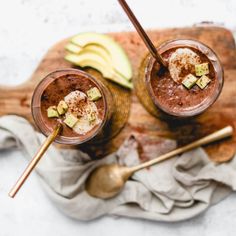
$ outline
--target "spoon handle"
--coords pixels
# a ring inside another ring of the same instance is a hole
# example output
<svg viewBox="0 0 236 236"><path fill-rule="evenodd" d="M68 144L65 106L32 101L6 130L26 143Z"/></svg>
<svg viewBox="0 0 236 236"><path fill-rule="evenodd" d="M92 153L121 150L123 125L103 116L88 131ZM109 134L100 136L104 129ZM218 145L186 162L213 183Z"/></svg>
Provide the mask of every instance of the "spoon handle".
<svg viewBox="0 0 236 236"><path fill-rule="evenodd" d="M168 153L162 155L152 160L146 162L137 166L133 167L131 167L130 171L135 172L139 170L153 165L157 163L161 162L170 158L177 155L182 153L207 144L220 140L227 137L232 136L233 132L233 130L232 126L228 126L211 134L200 139L189 144L174 150Z"/></svg>
<svg viewBox="0 0 236 236"><path fill-rule="evenodd" d="M125 0L118 0L120 4L126 13L132 23L136 29L138 33L142 39L153 57L162 65L166 67L166 64L160 54L158 53L156 48L150 39L141 25L132 11Z"/></svg>
<svg viewBox="0 0 236 236"><path fill-rule="evenodd" d="M62 124L58 123L54 130L53 131L47 138L43 144L40 148L37 153L28 165L23 173L9 193L10 198L14 198L17 193L24 183L30 174L37 164L48 148L55 139L61 130L62 128Z"/></svg>

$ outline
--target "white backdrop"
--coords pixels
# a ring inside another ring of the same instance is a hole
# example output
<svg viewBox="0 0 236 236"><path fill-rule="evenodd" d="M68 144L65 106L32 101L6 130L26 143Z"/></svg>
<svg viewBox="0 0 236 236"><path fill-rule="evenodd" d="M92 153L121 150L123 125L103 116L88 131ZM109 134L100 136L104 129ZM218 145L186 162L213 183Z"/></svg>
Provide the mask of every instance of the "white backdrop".
<svg viewBox="0 0 236 236"><path fill-rule="evenodd" d="M234 224L236 220L236 199L234 194L219 204L200 216L187 222L167 224L145 221L120 218L105 218L89 223L76 222L62 215L50 202L41 189L35 175L33 174L15 200L10 199L6 196L10 188L24 168L26 163L20 151L0 152L0 236L28 236L55 235L59 236L90 235L94 236L117 235L163 235L168 236L172 235L205 236L236 235L236 230ZM30 76L42 57L50 46L61 39L83 31L96 31L103 32L112 31L133 30L132 26L118 4L116 0L10 0L6 1L0 0L0 84L6 84L10 85L22 83ZM145 0L127 0L142 23L147 28L159 28L181 26L189 26L202 21L212 21L223 24L232 29L236 29L236 0Z"/></svg>

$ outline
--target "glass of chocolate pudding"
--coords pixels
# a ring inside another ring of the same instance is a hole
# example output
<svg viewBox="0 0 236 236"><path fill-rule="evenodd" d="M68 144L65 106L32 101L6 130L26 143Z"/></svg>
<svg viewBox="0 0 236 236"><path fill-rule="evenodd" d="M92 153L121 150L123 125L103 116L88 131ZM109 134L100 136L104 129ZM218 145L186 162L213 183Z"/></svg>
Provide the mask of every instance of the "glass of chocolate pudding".
<svg viewBox="0 0 236 236"><path fill-rule="evenodd" d="M63 144L76 145L81 144L95 138L99 134L104 130L112 115L113 109L112 95L111 94L107 87L90 75L80 70L74 69L64 69L62 70L54 71L45 77L36 88L33 95L31 104L33 118L36 124L43 134L47 136L50 135L58 122L62 124L63 128L61 132L54 141Z"/></svg>
<svg viewBox="0 0 236 236"><path fill-rule="evenodd" d="M157 61L152 57L149 58L145 73L146 86L152 100L156 107L166 114L174 117L181 118L192 117L198 115L203 112L213 104L220 94L223 86L223 70L218 57L209 47L195 40L174 40L163 43L158 49L158 51L166 62L169 69L161 68Z"/></svg>

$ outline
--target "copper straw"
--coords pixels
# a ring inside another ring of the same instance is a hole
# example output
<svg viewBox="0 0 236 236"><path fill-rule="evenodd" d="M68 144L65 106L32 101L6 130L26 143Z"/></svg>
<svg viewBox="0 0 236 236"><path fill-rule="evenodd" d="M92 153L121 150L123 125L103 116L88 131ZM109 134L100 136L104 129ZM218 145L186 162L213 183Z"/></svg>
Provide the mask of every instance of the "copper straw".
<svg viewBox="0 0 236 236"><path fill-rule="evenodd" d="M165 61L164 61L162 57L158 52L156 48L148 36L139 22L132 11L128 5L125 0L118 0L120 4L126 13L132 23L136 29L142 39L153 57L162 65L165 67L167 66Z"/></svg>
<svg viewBox="0 0 236 236"><path fill-rule="evenodd" d="M62 128L62 124L60 123L58 123L53 132L47 138L43 144L40 148L37 153L28 165L24 172L23 173L9 193L10 198L14 198L17 193L24 183L39 161L44 154L47 150L48 148L55 139L61 130Z"/></svg>

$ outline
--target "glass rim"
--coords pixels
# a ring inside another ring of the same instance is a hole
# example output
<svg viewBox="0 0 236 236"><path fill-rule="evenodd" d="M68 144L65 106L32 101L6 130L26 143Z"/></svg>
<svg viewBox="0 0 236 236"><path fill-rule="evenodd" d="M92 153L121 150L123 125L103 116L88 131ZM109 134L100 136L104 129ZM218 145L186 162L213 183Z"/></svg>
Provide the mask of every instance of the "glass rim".
<svg viewBox="0 0 236 236"><path fill-rule="evenodd" d="M102 130L106 123L108 118L108 103L106 98L104 86L102 82L97 80L96 78L86 72L83 71L78 69L66 68L62 68L64 69L59 69L51 72L44 77L38 84L35 88L34 91L31 101L31 112L35 123L38 128L45 136L49 136L51 134L52 130L51 130L46 126L40 109L41 97L47 86L53 81L61 76L68 74L72 74L81 75L90 80L97 86L102 94L103 98L104 106L104 114L102 120L102 121L93 133L86 138L82 139L78 136L71 137L67 137L58 135L55 140L56 143L70 145L77 145L82 144L92 139ZM52 77L52 75L56 75L58 73L63 75Z"/></svg>
<svg viewBox="0 0 236 236"><path fill-rule="evenodd" d="M160 54L161 54L173 48L183 46L199 50L201 52L208 57L211 62L214 69L215 74L218 81L218 86L212 98L207 100L206 104L202 105L200 104L196 107L191 110L182 111L178 112L171 111L171 110L164 107L158 102L155 95L152 87L150 82L152 70L155 63L156 63L156 59L151 56L149 56L147 64L145 68L145 83L149 94L153 102L159 109L165 113L174 117L184 118L193 117L198 115L202 113L210 107L217 99L220 95L223 87L224 81L224 72L219 58L216 54L210 47L203 43L197 40L189 39L174 39L166 41L160 45L157 49Z"/></svg>

